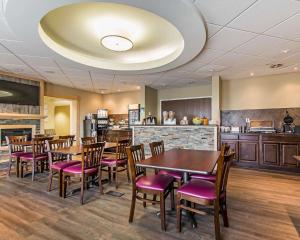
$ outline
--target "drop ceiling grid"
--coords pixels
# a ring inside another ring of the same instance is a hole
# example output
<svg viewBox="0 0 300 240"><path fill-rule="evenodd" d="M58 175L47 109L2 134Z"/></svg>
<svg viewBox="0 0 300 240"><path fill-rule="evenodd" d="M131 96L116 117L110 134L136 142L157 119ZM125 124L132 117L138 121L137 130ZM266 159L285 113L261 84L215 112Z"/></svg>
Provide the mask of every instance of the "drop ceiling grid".
<svg viewBox="0 0 300 240"><path fill-rule="evenodd" d="M259 16L254 16L258 26L264 24L264 28L260 27L258 30L252 27L243 27L247 22L253 20L253 11L258 12L264 12L271 3L279 8L281 0L245 0L241 1L231 0L224 1L212 0L198 0L194 2L202 12L207 24L208 36L208 42L206 47L201 54L192 61L176 69L161 74L157 77L151 77L147 78L148 75L142 75L135 78L126 77L128 84L124 84L124 88L129 88L129 83L133 85L139 83L146 83L153 86L159 86L166 84L182 83L183 86L191 79L204 79L207 75L211 76L213 72L224 74L240 75L244 77L249 75L249 72L257 70L260 74L271 73L275 72L267 68L266 64L276 60L273 56L278 54L278 59L289 66L293 66L298 64L300 60L298 43L300 45L300 35L292 26L300 26L300 20L299 14L300 8L300 2L289 0L285 1L292 5L286 9L278 9L274 8L274 10L284 12L284 14L279 14L272 19L265 22L259 21ZM123 85L118 84L117 79L112 80L112 75L104 71L84 66L58 56L51 54L49 58L41 56L30 55L30 50L23 48L22 41L15 39L13 35L5 24L5 19L0 17L0 66L6 71L23 66L24 73L28 74L33 74L53 82L76 87L77 88L86 88L79 79L85 80L90 82L91 90L97 92L104 82L110 82L111 89L115 89ZM255 49L259 49L263 44L262 38L275 39L279 42L286 42L287 45L278 43L277 47L293 46L291 43L295 44L287 55L279 53L282 49L270 49L270 53L264 53L268 49L261 47L262 54L258 54L250 50L244 51L253 40ZM51 67L59 69L63 74L50 77L50 74L44 74L45 67ZM7 51L2 48L7 49L14 56L8 55L7 59L1 61L1 55ZM233 33L238 33L236 39L232 39ZM236 56L236 62L232 61L232 56ZM240 38L241 35L245 36L242 42ZM102 74L101 78L96 77ZM227 38L229 42L224 42ZM274 17L271 13L270 18ZM104 80L99 82L97 79ZM249 19L243 21L240 19ZM223 44L223 48L219 47Z"/></svg>

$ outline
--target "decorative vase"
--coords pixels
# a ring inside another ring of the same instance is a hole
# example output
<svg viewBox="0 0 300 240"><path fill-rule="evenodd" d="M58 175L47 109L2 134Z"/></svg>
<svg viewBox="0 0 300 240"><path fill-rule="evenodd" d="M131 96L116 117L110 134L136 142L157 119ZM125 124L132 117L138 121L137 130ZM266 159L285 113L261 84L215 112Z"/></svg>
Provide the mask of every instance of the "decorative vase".
<svg viewBox="0 0 300 240"><path fill-rule="evenodd" d="M173 120L175 116L175 112L173 111L169 111L169 117L172 121Z"/></svg>
<svg viewBox="0 0 300 240"><path fill-rule="evenodd" d="M163 121L166 121L167 120L169 115L168 111L163 111L162 116L163 114Z"/></svg>

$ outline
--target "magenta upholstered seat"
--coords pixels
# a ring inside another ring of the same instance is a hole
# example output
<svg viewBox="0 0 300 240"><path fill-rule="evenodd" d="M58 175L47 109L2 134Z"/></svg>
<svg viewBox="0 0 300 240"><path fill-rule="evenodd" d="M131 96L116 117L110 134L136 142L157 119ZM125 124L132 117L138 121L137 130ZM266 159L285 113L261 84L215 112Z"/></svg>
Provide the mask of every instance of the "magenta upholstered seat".
<svg viewBox="0 0 300 240"><path fill-rule="evenodd" d="M60 161L53 163L51 166L51 168L57 170L61 170L71 166L80 164L82 162L78 161Z"/></svg>
<svg viewBox="0 0 300 240"><path fill-rule="evenodd" d="M25 152L21 151L19 152L15 152L11 153L11 156L14 157L21 157L29 154L33 154L29 152Z"/></svg>
<svg viewBox="0 0 300 240"><path fill-rule="evenodd" d="M196 179L192 179L191 181L186 184L185 184L180 188L178 190L179 193L187 195L198 198L209 200L215 200L217 196L216 197L216 193L215 184L211 182L204 180Z"/></svg>
<svg viewBox="0 0 300 240"><path fill-rule="evenodd" d="M29 153L29 154L22 155L21 157L22 161L32 161L34 157L35 161L40 161L45 160L49 157L48 156L43 154L33 157L33 153Z"/></svg>
<svg viewBox="0 0 300 240"><path fill-rule="evenodd" d="M199 179L208 181L212 182L216 182L216 175L214 174L209 175L203 174L192 174L190 175L191 179Z"/></svg>
<svg viewBox="0 0 300 240"><path fill-rule="evenodd" d="M112 167L116 166L118 160L118 166L119 165L123 165L127 164L127 159L125 159L119 160L115 159L103 158L101 163L103 167L104 166L107 166Z"/></svg>
<svg viewBox="0 0 300 240"><path fill-rule="evenodd" d="M166 175L160 174L162 175L145 176L141 176L136 182L136 187L144 189L147 189L161 191L165 191L170 185L173 181L173 177Z"/></svg>
<svg viewBox="0 0 300 240"><path fill-rule="evenodd" d="M78 174L82 173L82 168L81 164L77 164L79 165L75 165L68 167L64 168L63 171L63 172L67 173ZM85 169L84 172L87 174L97 173L98 172L98 168L96 167L94 168Z"/></svg>
<svg viewBox="0 0 300 240"><path fill-rule="evenodd" d="M174 171L161 170L160 172L159 170L159 174L167 175L171 176L177 180L179 180L183 178L183 174L182 172Z"/></svg>

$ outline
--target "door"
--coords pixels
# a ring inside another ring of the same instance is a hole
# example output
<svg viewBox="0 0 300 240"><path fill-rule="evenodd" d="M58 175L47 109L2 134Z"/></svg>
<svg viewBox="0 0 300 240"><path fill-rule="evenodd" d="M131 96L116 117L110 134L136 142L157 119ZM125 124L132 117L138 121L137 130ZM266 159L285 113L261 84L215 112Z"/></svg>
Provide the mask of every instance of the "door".
<svg viewBox="0 0 300 240"><path fill-rule="evenodd" d="M254 163L258 164L258 142L239 142L239 162L244 163Z"/></svg>
<svg viewBox="0 0 300 240"><path fill-rule="evenodd" d="M279 144L275 143L264 143L262 144L263 148L263 153L262 151L263 156L263 160L262 164L265 165L280 165L280 156L279 158L280 150Z"/></svg>
<svg viewBox="0 0 300 240"><path fill-rule="evenodd" d="M282 154L281 155L281 164L282 166L293 167L297 167L297 160L292 156L299 155L299 144L295 144L297 143L293 144L282 144L281 147Z"/></svg>

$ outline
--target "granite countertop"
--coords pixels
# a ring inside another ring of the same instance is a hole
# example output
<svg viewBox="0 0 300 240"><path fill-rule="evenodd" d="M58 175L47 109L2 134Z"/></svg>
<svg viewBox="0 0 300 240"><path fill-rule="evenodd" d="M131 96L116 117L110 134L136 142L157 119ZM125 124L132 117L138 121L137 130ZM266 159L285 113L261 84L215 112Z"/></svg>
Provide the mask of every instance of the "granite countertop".
<svg viewBox="0 0 300 240"><path fill-rule="evenodd" d="M240 133L242 132L238 133L226 132L221 132L221 134L237 135L259 135L274 136L300 136L300 133L262 133L256 132Z"/></svg>

